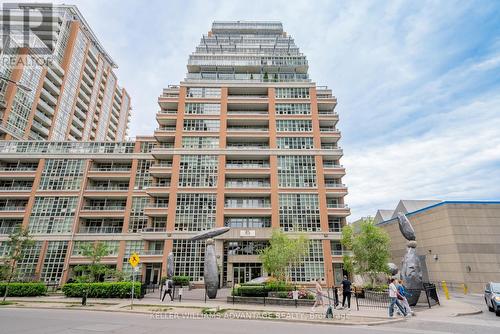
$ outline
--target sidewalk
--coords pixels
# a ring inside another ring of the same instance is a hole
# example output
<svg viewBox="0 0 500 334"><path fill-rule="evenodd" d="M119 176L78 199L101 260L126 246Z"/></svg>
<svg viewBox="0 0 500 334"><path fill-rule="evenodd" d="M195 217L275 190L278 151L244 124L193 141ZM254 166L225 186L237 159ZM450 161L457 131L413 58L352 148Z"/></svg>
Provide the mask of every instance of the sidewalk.
<svg viewBox="0 0 500 334"><path fill-rule="evenodd" d="M148 294L140 300L134 300L134 308L130 309L130 299L98 299L88 298L86 307L81 307L81 298L67 298L62 295L55 295L39 297L12 297L7 299L17 304L2 307L15 307L69 309L95 311L118 312L128 312L148 314L152 317L201 318L208 316L202 314L202 309L210 308L214 313L213 317L240 319L251 319L270 320L293 321L311 323L323 323L349 325L378 325L407 320L399 317L388 319L387 310L381 309L361 309L357 311L354 299L352 305L352 309L334 310L334 319L325 319L326 308L318 307L315 313L311 313L310 307L301 307L274 305L242 304L227 303L227 291L222 291L218 294L217 299L204 301L204 290L197 289L185 293L181 302L177 300L171 301L167 296L164 302L160 302L159 291ZM430 309L424 306L415 307L416 317L408 319L410 321L418 321L418 319L430 319L447 318L467 314L476 314L480 310L468 304L453 299L451 300L443 300L441 306L437 305Z"/></svg>

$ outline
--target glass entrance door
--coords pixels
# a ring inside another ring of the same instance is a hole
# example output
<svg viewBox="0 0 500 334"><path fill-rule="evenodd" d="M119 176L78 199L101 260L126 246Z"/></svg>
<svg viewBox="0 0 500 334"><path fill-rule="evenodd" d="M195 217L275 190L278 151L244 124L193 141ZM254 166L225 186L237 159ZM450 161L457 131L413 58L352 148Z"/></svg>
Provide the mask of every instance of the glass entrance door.
<svg viewBox="0 0 500 334"><path fill-rule="evenodd" d="M233 263L233 281L235 284L239 284L248 282L253 279L262 276L262 265L259 263Z"/></svg>

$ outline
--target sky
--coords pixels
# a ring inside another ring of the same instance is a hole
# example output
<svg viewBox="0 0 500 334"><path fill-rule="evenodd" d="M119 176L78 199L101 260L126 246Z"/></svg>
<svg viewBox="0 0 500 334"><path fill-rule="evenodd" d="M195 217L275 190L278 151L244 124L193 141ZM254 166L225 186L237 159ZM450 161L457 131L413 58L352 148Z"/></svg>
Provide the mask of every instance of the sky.
<svg viewBox="0 0 500 334"><path fill-rule="evenodd" d="M343 180L350 189L346 201L353 211L349 221L376 213L376 209L394 209L399 199L500 200L500 2L484 0L472 1L332 1L310 0L195 1L69 0L65 2L77 5L106 49L119 66L117 73L120 84L130 93L133 105L130 136L151 135L156 125L157 99L163 88L180 82L185 77L187 60L203 34L209 31L213 20L275 20L283 22L284 27L308 58L310 78L319 85L328 85L338 99L339 125L342 135L340 145L345 152L341 162L346 168L347 174Z"/></svg>

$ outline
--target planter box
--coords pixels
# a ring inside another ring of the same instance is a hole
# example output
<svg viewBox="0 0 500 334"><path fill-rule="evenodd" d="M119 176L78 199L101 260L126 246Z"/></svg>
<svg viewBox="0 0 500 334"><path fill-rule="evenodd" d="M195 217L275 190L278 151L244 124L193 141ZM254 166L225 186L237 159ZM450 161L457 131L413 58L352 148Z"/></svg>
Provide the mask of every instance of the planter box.
<svg viewBox="0 0 500 334"><path fill-rule="evenodd" d="M266 297L267 298L261 297L257 297L227 296L227 303L233 303L233 297L234 299L234 303L245 304L261 304L278 305L295 306L295 300L291 299L284 298ZM296 301L298 306L311 306L314 304L314 300L306 299L300 299Z"/></svg>

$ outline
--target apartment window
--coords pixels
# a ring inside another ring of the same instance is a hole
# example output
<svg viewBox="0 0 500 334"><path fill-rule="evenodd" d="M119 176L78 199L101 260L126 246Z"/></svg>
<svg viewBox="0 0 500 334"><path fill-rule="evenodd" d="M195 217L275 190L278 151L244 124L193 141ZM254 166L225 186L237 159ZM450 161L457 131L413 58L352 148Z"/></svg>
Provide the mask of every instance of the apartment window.
<svg viewBox="0 0 500 334"><path fill-rule="evenodd" d="M81 186L83 175L84 160L80 159L48 159L42 172L39 190L78 190Z"/></svg>
<svg viewBox="0 0 500 334"><path fill-rule="evenodd" d="M239 228L271 228L271 217L226 217L224 222L226 227Z"/></svg>
<svg viewBox="0 0 500 334"><path fill-rule="evenodd" d="M216 187L217 183L217 176L218 156L214 155L182 155L180 164L179 187Z"/></svg>
<svg viewBox="0 0 500 334"><path fill-rule="evenodd" d="M312 130L312 121L310 120L291 120L287 119L285 120L277 120L277 131L280 132L311 132Z"/></svg>
<svg viewBox="0 0 500 334"><path fill-rule="evenodd" d="M36 197L29 220L29 229L30 233L52 234L71 233L73 224L78 201L78 197Z"/></svg>
<svg viewBox="0 0 500 334"><path fill-rule="evenodd" d="M311 137L278 137L277 140L277 145L279 149L310 149L314 148L313 138Z"/></svg>
<svg viewBox="0 0 500 334"><path fill-rule="evenodd" d="M342 228L341 218L335 218L329 217L328 224L329 228L329 232L341 232Z"/></svg>
<svg viewBox="0 0 500 334"><path fill-rule="evenodd" d="M203 148L214 149L219 148L219 138L217 137L183 137L182 140L182 147L186 149L198 149Z"/></svg>
<svg viewBox="0 0 500 334"><path fill-rule="evenodd" d="M204 262L205 252L205 241L195 241L195 242L188 240L173 240L173 253L176 260L176 264L174 267L174 275L188 276L193 281L202 281L203 279Z"/></svg>
<svg viewBox="0 0 500 334"><path fill-rule="evenodd" d="M342 256L343 254L343 249L342 245L340 241L339 241L334 240L330 241L331 248L331 252L333 256Z"/></svg>
<svg viewBox="0 0 500 334"><path fill-rule="evenodd" d="M278 171L279 187L316 187L316 166L314 156L278 156Z"/></svg>
<svg viewBox="0 0 500 334"><path fill-rule="evenodd" d="M101 242L104 244L108 251L108 256L117 256L119 251L120 241L114 240L105 240Z"/></svg>
<svg viewBox="0 0 500 334"><path fill-rule="evenodd" d="M150 153L155 146L156 144L156 142L141 142L140 149L141 153Z"/></svg>
<svg viewBox="0 0 500 334"><path fill-rule="evenodd" d="M220 104L218 103L186 103L185 106L185 114L196 114L215 115L219 115L220 113Z"/></svg>
<svg viewBox="0 0 500 334"><path fill-rule="evenodd" d="M153 162L152 160L138 160L138 165L134 188L135 189L143 189L152 185L152 178L149 171L151 166Z"/></svg>
<svg viewBox="0 0 500 334"><path fill-rule="evenodd" d="M309 282L319 278L322 279L325 279L324 266L323 249L321 240L309 240L309 252L308 256L304 258L300 265L293 266L291 269L291 280L295 282Z"/></svg>
<svg viewBox="0 0 500 334"><path fill-rule="evenodd" d="M309 115L311 114L310 105L309 103L290 103L286 104L278 103L275 106L276 114L279 115Z"/></svg>
<svg viewBox="0 0 500 334"><path fill-rule="evenodd" d="M127 240L125 243L125 255L127 258L134 253L140 254L144 252L145 246L145 241L143 240Z"/></svg>
<svg viewBox="0 0 500 334"><path fill-rule="evenodd" d="M241 241L230 241L225 244L228 256L239 255L259 255L261 251L268 247L269 243L268 241L239 240Z"/></svg>
<svg viewBox="0 0 500 334"><path fill-rule="evenodd" d="M147 226L148 218L144 213L144 208L148 205L149 201L149 197L132 197L132 204L130 213L129 228L129 232L136 233Z"/></svg>
<svg viewBox="0 0 500 334"><path fill-rule="evenodd" d="M276 98L309 98L309 88L307 87L298 87L294 88L276 88Z"/></svg>
<svg viewBox="0 0 500 334"><path fill-rule="evenodd" d="M41 280L47 283L51 282L55 282L59 283L62 276L64 267L64 263L67 251L68 245L68 241L49 241L43 265L40 276Z"/></svg>
<svg viewBox="0 0 500 334"><path fill-rule="evenodd" d="M216 194L200 193L180 193L177 198L175 226L175 230L182 231L198 231L207 230L215 227L216 211Z"/></svg>
<svg viewBox="0 0 500 334"><path fill-rule="evenodd" d="M83 251L81 250L85 247L87 247L94 244L94 241L74 241L73 243L72 256L83 256Z"/></svg>
<svg viewBox="0 0 500 334"><path fill-rule="evenodd" d="M40 253L41 251L42 241L36 241L34 244L28 247L23 251L23 255L21 259L17 262L16 269L16 274L18 279L23 280L33 280L36 272L36 267L39 260Z"/></svg>
<svg viewBox="0 0 500 334"><path fill-rule="evenodd" d="M218 120L213 120L193 119L185 119L184 121L184 125L183 127L184 131L191 131L212 132L218 132L220 127L220 121Z"/></svg>
<svg viewBox="0 0 500 334"><path fill-rule="evenodd" d="M221 96L221 89L219 88L197 87L188 87L186 96L188 97L199 98L220 98Z"/></svg>
<svg viewBox="0 0 500 334"><path fill-rule="evenodd" d="M285 231L304 231L313 232L321 230L320 221L320 216L318 194L305 194L281 193L279 196L279 207L280 227Z"/></svg>

